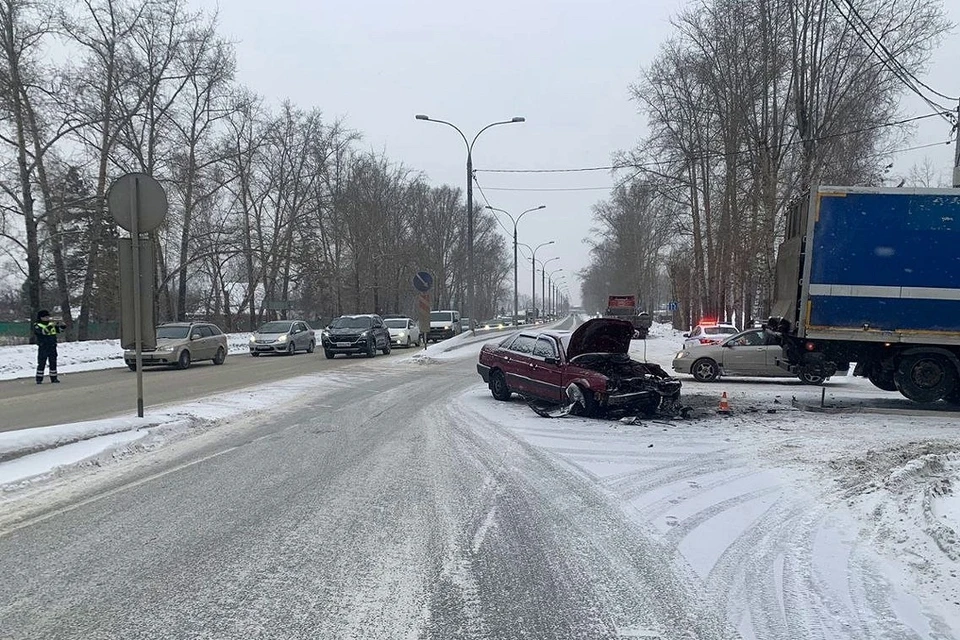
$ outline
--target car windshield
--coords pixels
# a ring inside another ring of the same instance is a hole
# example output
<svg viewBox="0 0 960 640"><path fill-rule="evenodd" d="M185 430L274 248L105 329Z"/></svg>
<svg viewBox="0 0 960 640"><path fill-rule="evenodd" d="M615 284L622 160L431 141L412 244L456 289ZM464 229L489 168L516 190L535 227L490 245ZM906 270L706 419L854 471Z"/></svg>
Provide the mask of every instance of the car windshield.
<svg viewBox="0 0 960 640"><path fill-rule="evenodd" d="M398 329L406 328L408 321L405 319L387 319L383 321L388 328L400 328Z"/></svg>
<svg viewBox="0 0 960 640"><path fill-rule="evenodd" d="M258 333L285 333L290 330L291 324L289 321L275 321L266 323L259 328Z"/></svg>
<svg viewBox="0 0 960 640"><path fill-rule="evenodd" d="M430 320L434 322L452 322L453 316L452 312L431 312L430 316Z"/></svg>
<svg viewBox="0 0 960 640"><path fill-rule="evenodd" d="M189 326L173 326L171 327L158 327L156 335L157 339L182 339L188 336Z"/></svg>
<svg viewBox="0 0 960 640"><path fill-rule="evenodd" d="M334 328L352 328L361 329L370 328L372 325L372 318L365 316L344 316L334 320L329 327Z"/></svg>

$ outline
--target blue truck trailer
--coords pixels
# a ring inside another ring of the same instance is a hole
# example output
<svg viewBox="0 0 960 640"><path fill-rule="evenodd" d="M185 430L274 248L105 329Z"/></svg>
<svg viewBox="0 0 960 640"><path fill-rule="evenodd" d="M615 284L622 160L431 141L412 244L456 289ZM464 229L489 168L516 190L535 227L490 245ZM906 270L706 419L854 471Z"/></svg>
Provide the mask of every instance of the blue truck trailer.
<svg viewBox="0 0 960 640"><path fill-rule="evenodd" d="M960 401L960 190L840 187L822 186L796 202L787 212L785 236L777 257L775 300L767 327L778 336L783 347L782 366L795 373L828 377L855 361L854 375L864 376L880 389L898 392L915 402Z"/></svg>

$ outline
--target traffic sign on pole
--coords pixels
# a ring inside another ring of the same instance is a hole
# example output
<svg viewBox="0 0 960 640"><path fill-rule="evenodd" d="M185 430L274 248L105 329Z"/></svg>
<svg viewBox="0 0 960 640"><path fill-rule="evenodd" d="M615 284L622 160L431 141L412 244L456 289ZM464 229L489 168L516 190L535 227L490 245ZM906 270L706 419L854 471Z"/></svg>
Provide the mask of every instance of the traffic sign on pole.
<svg viewBox="0 0 960 640"><path fill-rule="evenodd" d="M416 290L422 293L430 292L433 282L433 276L428 272L424 271L420 271L413 277L413 285Z"/></svg>
<svg viewBox="0 0 960 640"><path fill-rule="evenodd" d="M142 352L145 346L144 333L151 335L150 344L154 344L153 307L153 263L152 250L149 256L149 265L142 266L140 233L152 231L161 225L166 216L168 207L166 195L161 185L151 176L141 173L129 173L115 180L108 193L108 205L110 213L119 226L130 232L129 254L125 254L126 242L120 242L121 270L125 263L133 270L126 282L132 281L132 291L121 285L121 310L133 310L133 339L137 378L137 407L138 417L144 417L143 407ZM149 312L144 312L144 284L148 291ZM148 282L144 283L144 270L151 275ZM142 325L145 320L151 325L145 329ZM129 317L123 319L130 326Z"/></svg>

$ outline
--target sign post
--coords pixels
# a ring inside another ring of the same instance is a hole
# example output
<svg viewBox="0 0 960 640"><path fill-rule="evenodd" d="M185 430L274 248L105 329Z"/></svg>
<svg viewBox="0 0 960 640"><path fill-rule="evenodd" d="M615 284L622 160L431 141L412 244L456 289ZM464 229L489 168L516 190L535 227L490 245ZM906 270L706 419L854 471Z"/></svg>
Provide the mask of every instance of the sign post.
<svg viewBox="0 0 960 640"><path fill-rule="evenodd" d="M427 347L427 336L429 335L430 321L430 299L429 292L432 288L433 278L429 272L424 271L420 271L413 277L413 286L419 292L418 301L418 318L425 351Z"/></svg>
<svg viewBox="0 0 960 640"><path fill-rule="evenodd" d="M162 224L167 214L168 202L162 186L151 176L141 173L128 173L115 181L108 192L108 207L113 218L120 227L130 232L129 253L125 255L127 243L121 241L119 248L121 257L121 343L125 349L132 341L135 352L137 383L137 407L138 417L143 417L142 349L146 346L155 347L153 312L153 274L154 264L152 248L148 241L142 248L140 234L152 231ZM141 249L146 249L149 264L143 265L141 255ZM145 296L142 278L149 274ZM132 269L132 274L125 268L128 263ZM132 281L132 286L122 286ZM149 321L148 327L144 326L144 321ZM133 322L128 321L132 314Z"/></svg>

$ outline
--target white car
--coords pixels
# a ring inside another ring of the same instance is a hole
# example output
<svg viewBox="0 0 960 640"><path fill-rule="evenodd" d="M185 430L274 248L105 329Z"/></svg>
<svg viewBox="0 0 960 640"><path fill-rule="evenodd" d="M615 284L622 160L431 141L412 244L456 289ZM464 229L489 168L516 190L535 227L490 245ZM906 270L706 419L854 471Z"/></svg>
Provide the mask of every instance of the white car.
<svg viewBox="0 0 960 640"><path fill-rule="evenodd" d="M677 353L673 361L673 368L677 373L690 374L699 382L714 382L722 376L799 377L778 366L778 361L783 359L782 347L774 337L761 328L747 330L726 338L718 344L707 344L691 346ZM821 384L825 379L818 377L800 374L799 379L806 384Z"/></svg>
<svg viewBox="0 0 960 640"><path fill-rule="evenodd" d="M718 344L727 338L741 332L738 328L731 324L700 322L691 332L682 334L685 339L682 348L687 349L694 346L713 344Z"/></svg>
<svg viewBox="0 0 960 640"><path fill-rule="evenodd" d="M391 344L398 346L410 347L421 344L422 336L418 323L414 320L410 318L388 318L383 321L390 334Z"/></svg>

